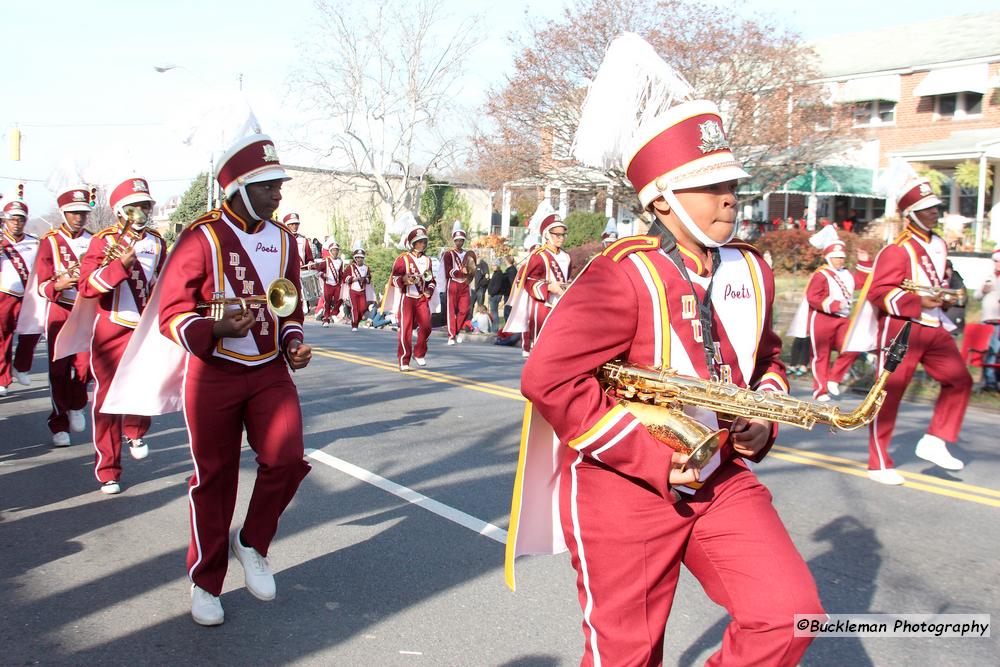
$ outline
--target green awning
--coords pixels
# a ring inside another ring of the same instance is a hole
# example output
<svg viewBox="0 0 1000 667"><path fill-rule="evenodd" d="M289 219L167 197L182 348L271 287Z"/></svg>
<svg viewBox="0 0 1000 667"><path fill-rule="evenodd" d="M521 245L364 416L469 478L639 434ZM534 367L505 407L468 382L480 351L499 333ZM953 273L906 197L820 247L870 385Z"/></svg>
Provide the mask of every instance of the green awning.
<svg viewBox="0 0 1000 667"><path fill-rule="evenodd" d="M824 196L846 196L870 198L884 198L884 196L875 193L873 189L874 172L870 169L845 166L819 165L815 169L811 169L790 179L769 192L773 194L796 194ZM760 185L752 182L742 184L739 189L741 193L762 192Z"/></svg>

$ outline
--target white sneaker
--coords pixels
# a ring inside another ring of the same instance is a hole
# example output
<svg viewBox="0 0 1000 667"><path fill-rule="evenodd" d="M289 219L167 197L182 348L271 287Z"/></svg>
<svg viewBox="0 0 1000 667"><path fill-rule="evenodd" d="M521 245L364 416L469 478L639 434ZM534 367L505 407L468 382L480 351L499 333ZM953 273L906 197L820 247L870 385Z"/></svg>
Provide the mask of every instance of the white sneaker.
<svg viewBox="0 0 1000 667"><path fill-rule="evenodd" d="M328 321L324 321L322 325L323 328L329 328L330 326L330 322Z"/></svg>
<svg viewBox="0 0 1000 667"><path fill-rule="evenodd" d="M829 402L831 399L829 394L823 394L815 399L819 402Z"/></svg>
<svg viewBox="0 0 1000 667"><path fill-rule="evenodd" d="M0 397L1 397L5 396L8 392L7 387L5 386L0 386Z"/></svg>
<svg viewBox="0 0 1000 667"><path fill-rule="evenodd" d="M221 625L224 621L224 612L219 597L210 594L196 585L192 584L191 593L192 602L191 613L193 620L198 624L204 626L212 626Z"/></svg>
<svg viewBox="0 0 1000 667"><path fill-rule="evenodd" d="M400 371L403 372L407 372L410 370L410 366L407 364L401 364L400 367Z"/></svg>
<svg viewBox="0 0 1000 667"><path fill-rule="evenodd" d="M83 432L86 428L86 422L84 414L82 410L69 410L68 413L71 432Z"/></svg>
<svg viewBox="0 0 1000 667"><path fill-rule="evenodd" d="M964 469L964 463L950 454L947 449L946 443L940 438L926 433L918 442L914 453L919 457L947 470L957 471Z"/></svg>
<svg viewBox="0 0 1000 667"><path fill-rule="evenodd" d="M68 447L70 444L70 436L68 432L63 431L53 434L52 438L53 446L56 447Z"/></svg>
<svg viewBox="0 0 1000 667"><path fill-rule="evenodd" d="M100 492L107 495L115 495L121 493L121 488L119 482L115 480L103 483L100 488Z"/></svg>
<svg viewBox="0 0 1000 667"><path fill-rule="evenodd" d="M352 332L357 332L358 330L358 328L357 327L353 327L352 330Z"/></svg>
<svg viewBox="0 0 1000 667"><path fill-rule="evenodd" d="M452 346L456 344L456 343L455 339L451 338L449 338L447 342L448 347L449 346Z"/></svg>
<svg viewBox="0 0 1000 667"><path fill-rule="evenodd" d="M414 357L414 360L418 366L422 367L426 366L426 362L425 358L422 358Z"/></svg>
<svg viewBox="0 0 1000 667"><path fill-rule="evenodd" d="M148 447L142 438L131 439L126 437L125 439L129 447L129 453L134 460L141 460L147 457L149 453Z"/></svg>
<svg viewBox="0 0 1000 667"><path fill-rule="evenodd" d="M31 386L31 381L30 377L27 373L13 370L13 377L14 381L26 387Z"/></svg>
<svg viewBox="0 0 1000 667"><path fill-rule="evenodd" d="M829 394L835 397L840 396L841 392L840 393L840 388L838 383L831 381L827 382L827 387Z"/></svg>
<svg viewBox="0 0 1000 667"><path fill-rule="evenodd" d="M901 485L905 483L903 476L894 469L886 469L868 470L868 477L872 480L881 484L888 485Z"/></svg>
<svg viewBox="0 0 1000 667"><path fill-rule="evenodd" d="M521 358L528 358L530 353L531 352L522 350L521 356L523 357Z"/></svg>
<svg viewBox="0 0 1000 667"><path fill-rule="evenodd" d="M230 541L233 553L244 567L246 587L253 596L263 601L269 601L274 599L276 595L276 588L274 578L267 559L260 555L253 547L244 547L240 542L238 530Z"/></svg>
<svg viewBox="0 0 1000 667"><path fill-rule="evenodd" d="M461 334L461 333L457 335L457 343L463 343L464 341L464 334Z"/></svg>

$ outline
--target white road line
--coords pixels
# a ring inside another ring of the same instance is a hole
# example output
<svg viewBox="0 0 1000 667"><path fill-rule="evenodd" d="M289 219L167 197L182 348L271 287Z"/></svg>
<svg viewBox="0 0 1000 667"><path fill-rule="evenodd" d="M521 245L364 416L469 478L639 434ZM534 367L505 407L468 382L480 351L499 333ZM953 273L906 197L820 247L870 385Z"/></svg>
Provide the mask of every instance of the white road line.
<svg viewBox="0 0 1000 667"><path fill-rule="evenodd" d="M388 492L400 498L502 544L506 544L507 532L496 526L426 496L422 494L341 459L318 450L306 449L304 453L307 457Z"/></svg>

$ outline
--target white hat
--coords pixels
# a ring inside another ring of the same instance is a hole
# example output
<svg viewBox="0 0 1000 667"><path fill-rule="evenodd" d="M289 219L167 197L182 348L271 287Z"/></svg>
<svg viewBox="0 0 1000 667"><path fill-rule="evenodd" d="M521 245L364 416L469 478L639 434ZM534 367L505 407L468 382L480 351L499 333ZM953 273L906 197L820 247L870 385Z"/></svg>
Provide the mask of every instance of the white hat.
<svg viewBox="0 0 1000 667"><path fill-rule="evenodd" d="M355 240L352 249L352 257L357 257L359 256L364 257L366 254L362 242L359 240Z"/></svg>
<svg viewBox="0 0 1000 667"><path fill-rule="evenodd" d="M83 184L79 184L66 188L57 195L57 204L61 212L89 212L92 210L91 201L96 191Z"/></svg>
<svg viewBox="0 0 1000 667"><path fill-rule="evenodd" d="M622 169L634 187L644 208L660 197L666 200L690 233L707 247L716 247L730 241L716 242L701 231L674 195L675 190L725 182L749 177L731 151L719 110L713 102L693 99L694 91L685 78L659 57L653 48L638 35L625 33L612 42L594 79L583 106L573 148L575 157L585 164L604 169Z"/></svg>
<svg viewBox="0 0 1000 667"><path fill-rule="evenodd" d="M467 239L467 233L462 229L462 225L461 221L456 220L453 225L452 238L454 241L460 238L464 240Z"/></svg>
<svg viewBox="0 0 1000 667"><path fill-rule="evenodd" d="M236 191L249 184L277 180L285 181L292 179L282 167L274 144L269 136L261 134L251 134L236 141L220 159L216 175L227 199L233 196Z"/></svg>

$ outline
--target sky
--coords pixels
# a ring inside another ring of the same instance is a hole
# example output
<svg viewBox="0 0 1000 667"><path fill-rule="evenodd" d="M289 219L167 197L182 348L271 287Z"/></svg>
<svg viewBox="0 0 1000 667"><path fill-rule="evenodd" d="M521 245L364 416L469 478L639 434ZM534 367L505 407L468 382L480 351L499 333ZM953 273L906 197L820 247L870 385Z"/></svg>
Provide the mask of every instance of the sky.
<svg viewBox="0 0 1000 667"><path fill-rule="evenodd" d="M55 204L45 182L65 181L75 168L116 182L136 173L149 178L154 195L160 202L185 190L193 177L208 166L207 148L192 149L182 145L179 120L206 104L238 99L241 74L243 94L266 132L277 138L280 147L296 132L299 115L296 98L289 92L290 77L300 63L316 18L313 0L149 0L145 1L97 0L84 4L64 0L6 3L0 21L6 84L0 92L0 193L9 197L19 179L26 182L26 197L33 216L47 213ZM928 0L845 0L821 5L794 0L759 0L747 3L743 11L771 13L809 39L985 10L982 0L953 0L947 3ZM514 58L507 35L526 31L527 21L557 18L567 4L565 0L443 0L445 11L454 23L473 13L480 17L482 43L467 60L468 79L458 103L475 110L489 87L502 81ZM9 136L15 124L22 133L22 161L9 160ZM284 149L281 158L287 163L310 166L311 154ZM154 66L177 65L176 69L157 74Z"/></svg>

